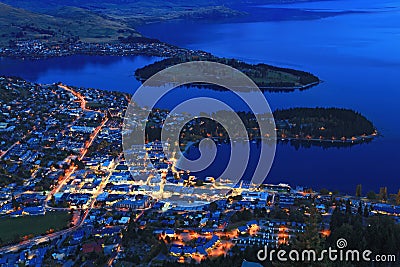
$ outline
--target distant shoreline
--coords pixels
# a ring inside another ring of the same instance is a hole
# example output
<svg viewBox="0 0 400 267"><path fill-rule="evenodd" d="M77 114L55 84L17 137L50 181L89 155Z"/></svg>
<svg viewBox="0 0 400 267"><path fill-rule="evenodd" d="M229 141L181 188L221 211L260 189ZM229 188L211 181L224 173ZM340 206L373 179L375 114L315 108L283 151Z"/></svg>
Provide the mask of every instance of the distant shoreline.
<svg viewBox="0 0 400 267"><path fill-rule="evenodd" d="M321 81L313 82L300 86L289 86L285 87L267 86L258 86L259 89L264 92L264 91L269 92L292 92L298 90L300 91L305 90L318 85L324 81L319 80ZM190 86L199 87L209 88L213 89L218 87L211 84L203 83L191 83ZM136 76L137 81L138 79L141 83L145 82L145 79L142 79ZM224 91L219 88L216 90L220 91ZM241 89L246 89L242 87L241 87Z"/></svg>

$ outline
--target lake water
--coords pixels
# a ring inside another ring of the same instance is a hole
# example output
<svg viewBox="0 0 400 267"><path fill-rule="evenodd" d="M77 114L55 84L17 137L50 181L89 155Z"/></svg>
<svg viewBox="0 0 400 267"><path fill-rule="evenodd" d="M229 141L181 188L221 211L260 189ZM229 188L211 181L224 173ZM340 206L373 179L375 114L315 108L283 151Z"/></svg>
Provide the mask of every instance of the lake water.
<svg viewBox="0 0 400 267"><path fill-rule="evenodd" d="M288 145L278 144L276 156L272 169L266 181L273 183L279 182L338 190L354 193L356 185L361 183L365 192L369 190L378 191L380 186L387 186L390 192L397 192L400 186L399 144L400 132L399 78L400 66L400 3L394 1L346 0L252 7L248 8L248 12L254 12L254 16L227 21L182 22L178 21L144 26L140 28L143 33L180 46L207 51L219 56L233 57L252 62L262 62L310 71L320 77L324 82L318 86L305 91L288 93L264 93L272 109L299 106L345 107L357 110L373 121L382 136L371 143L345 148L335 148L325 149L318 147L296 149ZM140 85L132 75L135 69L155 61L155 57L104 57L73 56L36 61L0 59L0 74L11 74L42 83L62 82L73 85L132 92ZM188 88L167 96L160 104L161 107L173 107L185 98L208 96L228 101L240 108L240 102L229 94L205 89ZM210 172L218 173L218 166Z"/></svg>

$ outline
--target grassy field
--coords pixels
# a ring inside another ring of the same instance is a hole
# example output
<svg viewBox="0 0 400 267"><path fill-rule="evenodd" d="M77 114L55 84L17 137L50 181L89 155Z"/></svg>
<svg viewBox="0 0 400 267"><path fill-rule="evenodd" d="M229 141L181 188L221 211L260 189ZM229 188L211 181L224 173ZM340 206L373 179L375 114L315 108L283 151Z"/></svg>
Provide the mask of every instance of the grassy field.
<svg viewBox="0 0 400 267"><path fill-rule="evenodd" d="M0 218L0 239L5 243L16 240L20 237L31 235L36 236L45 233L50 229L59 230L67 226L70 220L70 216L68 212L50 212L43 216L26 216L14 218L6 217L8 218Z"/></svg>

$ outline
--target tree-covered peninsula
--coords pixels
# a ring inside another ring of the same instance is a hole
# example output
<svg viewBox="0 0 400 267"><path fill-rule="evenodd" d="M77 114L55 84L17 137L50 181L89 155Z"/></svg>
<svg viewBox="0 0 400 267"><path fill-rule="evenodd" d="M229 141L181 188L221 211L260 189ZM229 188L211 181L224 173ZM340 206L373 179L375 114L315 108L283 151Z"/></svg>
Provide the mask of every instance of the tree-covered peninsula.
<svg viewBox="0 0 400 267"><path fill-rule="evenodd" d="M220 58L205 52L203 53L200 52L196 55L192 55L167 58L162 60L138 69L135 72L135 77L139 80L143 82L158 72L173 65L194 61L210 61L228 65L241 71L250 77L262 91L289 91L298 89L302 90L318 84L320 81L318 77L308 72L286 68L277 67L261 63L257 64L249 64L236 59ZM212 89L225 90L227 89L217 87Z"/></svg>
<svg viewBox="0 0 400 267"><path fill-rule="evenodd" d="M276 136L278 141L283 141L330 144L341 146L367 142L373 139L377 135L377 131L372 122L358 112L352 110L339 108L305 108L301 107L273 111L273 120L271 114L262 115L257 117L261 118L264 123L275 123ZM211 138L217 141L226 142L230 139L225 128L215 120L200 116L187 123L180 132L180 141L182 146L186 146L187 143L196 142L204 138ZM168 115L168 111L154 110L151 114L147 126L147 135L148 141L160 140L162 127L163 122ZM247 112L238 112L237 114L240 118L245 126L248 135L245 139L254 140L260 140L260 136L259 125L253 113ZM213 118L231 117L223 114L217 114L220 112L231 112L229 111L220 111L209 115ZM263 138L271 139L271 135Z"/></svg>

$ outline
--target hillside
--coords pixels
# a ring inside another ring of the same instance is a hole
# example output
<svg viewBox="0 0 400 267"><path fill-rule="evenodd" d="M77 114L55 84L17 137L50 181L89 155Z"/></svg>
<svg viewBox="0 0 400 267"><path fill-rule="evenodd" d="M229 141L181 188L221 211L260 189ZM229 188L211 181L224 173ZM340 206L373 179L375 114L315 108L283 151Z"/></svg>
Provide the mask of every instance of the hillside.
<svg viewBox="0 0 400 267"><path fill-rule="evenodd" d="M65 7L56 11L51 15L41 14L10 6L0 2L0 19L1 45L6 45L12 40L30 40L34 39L45 40L52 42L71 39L76 40L80 40L86 42L110 42L118 40L118 37L125 37L131 35L140 36L137 31L123 23L109 19L80 8L74 7Z"/></svg>
<svg viewBox="0 0 400 267"><path fill-rule="evenodd" d="M59 9L68 6L79 8L122 21L132 26L140 24L174 19L193 18L201 19L206 18L231 17L243 14L244 13L227 7L225 1L211 0L201 0L197 1L179 0L172 1L148 0L90 0L86 1L72 0L59 1L51 0L39 0L35 1L29 0L3 0L2 2L19 8L23 8L34 12L50 14L51 15Z"/></svg>

